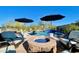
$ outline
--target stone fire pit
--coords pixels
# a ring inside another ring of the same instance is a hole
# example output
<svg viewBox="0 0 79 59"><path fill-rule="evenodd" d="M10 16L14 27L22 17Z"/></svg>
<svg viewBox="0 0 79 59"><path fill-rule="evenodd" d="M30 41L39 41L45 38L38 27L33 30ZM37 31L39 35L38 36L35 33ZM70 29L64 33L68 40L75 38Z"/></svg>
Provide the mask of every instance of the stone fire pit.
<svg viewBox="0 0 79 59"><path fill-rule="evenodd" d="M29 43L29 48L31 52L48 52L51 51L51 50L55 52L56 51L56 40L50 38L46 39L46 37L42 37L41 35L40 37L35 37L36 38L30 39L28 40L28 43ZM45 39L48 40L46 42L39 42L35 40L41 39L42 40L42 39ZM52 49L52 48L54 48ZM55 49L53 50L53 49Z"/></svg>

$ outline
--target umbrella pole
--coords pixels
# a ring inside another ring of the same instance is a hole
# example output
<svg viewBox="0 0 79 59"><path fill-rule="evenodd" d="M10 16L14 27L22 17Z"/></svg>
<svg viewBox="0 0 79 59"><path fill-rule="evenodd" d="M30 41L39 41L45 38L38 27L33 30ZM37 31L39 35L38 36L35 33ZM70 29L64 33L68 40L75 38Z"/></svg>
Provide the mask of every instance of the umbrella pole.
<svg viewBox="0 0 79 59"><path fill-rule="evenodd" d="M23 35L24 31L21 27L21 32ZM25 25L25 23L22 24Z"/></svg>
<svg viewBox="0 0 79 59"><path fill-rule="evenodd" d="M52 21L50 21L50 25L49 27L50 29L52 25Z"/></svg>

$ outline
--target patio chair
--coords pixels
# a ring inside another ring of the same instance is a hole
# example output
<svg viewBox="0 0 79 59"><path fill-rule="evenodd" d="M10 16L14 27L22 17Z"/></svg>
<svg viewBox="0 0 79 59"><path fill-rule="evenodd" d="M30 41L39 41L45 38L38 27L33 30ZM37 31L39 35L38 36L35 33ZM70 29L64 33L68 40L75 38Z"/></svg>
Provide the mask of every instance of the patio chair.
<svg viewBox="0 0 79 59"><path fill-rule="evenodd" d="M22 35L18 34L21 36L17 37L15 33L11 31L4 31L6 32L2 32L1 34L4 40L8 42L9 43L15 42L14 43L16 44L22 41L23 41L23 39Z"/></svg>
<svg viewBox="0 0 79 59"><path fill-rule="evenodd" d="M8 42L9 40L7 40L8 38L6 38L6 40L4 38L5 38L2 33L0 33L0 53L15 53L16 52L15 46L14 45L10 45L9 42ZM7 37L7 36L6 36Z"/></svg>
<svg viewBox="0 0 79 59"><path fill-rule="evenodd" d="M71 31L68 37L68 39L61 38L61 40L60 40L63 44L67 46L70 51L74 48L77 49L79 49L79 31Z"/></svg>

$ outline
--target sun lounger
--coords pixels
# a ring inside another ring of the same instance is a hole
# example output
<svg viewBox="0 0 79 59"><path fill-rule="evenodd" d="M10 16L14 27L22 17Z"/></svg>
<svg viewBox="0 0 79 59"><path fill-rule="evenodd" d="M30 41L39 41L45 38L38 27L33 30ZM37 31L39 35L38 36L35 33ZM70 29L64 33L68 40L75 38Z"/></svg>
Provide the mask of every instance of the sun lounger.
<svg viewBox="0 0 79 59"><path fill-rule="evenodd" d="M60 39L61 43L62 43L66 46L68 46L68 47L70 50L70 52L74 45L75 49L79 49L79 31L71 31L68 37L68 39L62 38Z"/></svg>
<svg viewBox="0 0 79 59"><path fill-rule="evenodd" d="M1 34L5 41L6 41L10 43L12 42L12 41L16 44L22 41L23 39L23 37L17 37L15 33L10 31L6 31L8 32L2 32Z"/></svg>

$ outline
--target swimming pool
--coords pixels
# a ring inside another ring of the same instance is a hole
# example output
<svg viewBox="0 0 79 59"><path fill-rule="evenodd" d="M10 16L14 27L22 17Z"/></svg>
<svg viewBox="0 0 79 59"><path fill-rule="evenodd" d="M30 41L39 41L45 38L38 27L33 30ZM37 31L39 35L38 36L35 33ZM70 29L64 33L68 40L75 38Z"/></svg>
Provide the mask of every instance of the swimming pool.
<svg viewBox="0 0 79 59"><path fill-rule="evenodd" d="M34 33L28 33L31 35L42 36L48 36L50 34L44 31L38 31Z"/></svg>
<svg viewBox="0 0 79 59"><path fill-rule="evenodd" d="M64 34L60 32L55 30L46 30L44 31L36 31L29 33L30 35L43 36L49 36L49 33L53 33L55 37L56 36L60 36Z"/></svg>

